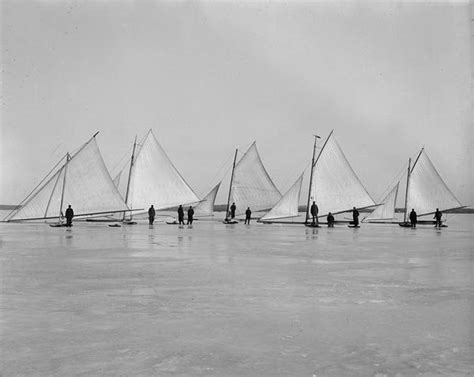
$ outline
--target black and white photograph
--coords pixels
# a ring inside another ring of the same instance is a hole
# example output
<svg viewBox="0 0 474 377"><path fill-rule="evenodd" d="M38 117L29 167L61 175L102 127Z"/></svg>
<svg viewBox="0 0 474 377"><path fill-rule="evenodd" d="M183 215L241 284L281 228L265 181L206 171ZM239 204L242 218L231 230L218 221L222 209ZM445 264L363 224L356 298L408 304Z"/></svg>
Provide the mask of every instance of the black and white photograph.
<svg viewBox="0 0 474 377"><path fill-rule="evenodd" d="M474 376L474 268L473 41L474 12L470 1L348 0L344 1L152 0L0 0L0 377L138 376L377 377Z"/></svg>

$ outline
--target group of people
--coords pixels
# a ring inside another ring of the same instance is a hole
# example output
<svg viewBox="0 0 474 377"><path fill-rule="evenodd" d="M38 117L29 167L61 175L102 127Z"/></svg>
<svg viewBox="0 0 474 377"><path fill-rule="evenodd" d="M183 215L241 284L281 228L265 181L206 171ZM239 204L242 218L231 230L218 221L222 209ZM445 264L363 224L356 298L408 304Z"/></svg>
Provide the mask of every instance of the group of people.
<svg viewBox="0 0 474 377"><path fill-rule="evenodd" d="M314 200L310 208L310 212L312 217L312 225L315 226L319 226L319 222L318 217L319 209ZM359 227L359 213L355 206L354 208L353 206L352 216L353 214L353 222L352 222L355 227ZM334 215L330 212L329 211L326 218L328 227L334 227L335 220Z"/></svg>
<svg viewBox="0 0 474 377"><path fill-rule="evenodd" d="M319 226L318 214L319 209L314 200L310 208L310 212L312 217L312 224L315 226ZM74 214L73 208L69 205L65 212L66 223L66 227L71 227ZM440 228L442 225L442 213L437 207L434 215L435 223L435 227ZM353 207L352 214L353 218L352 225L358 228L359 224L359 213L355 206ZM417 221L417 214L413 208L409 215L410 224L412 228L416 228ZM232 220L235 218L236 210L235 202L233 202L227 215L225 220ZM149 225L153 225L156 214L156 212L152 204L148 211ZM178 214L178 221L179 225L184 225L184 209L182 205L180 205L177 210ZM194 216L194 210L192 206L190 206L187 212L187 225L192 225ZM334 227L335 220L333 215L330 211L327 216L327 223L328 227ZM245 212L245 224L250 224L250 221L252 212L249 207Z"/></svg>
<svg viewBox="0 0 474 377"><path fill-rule="evenodd" d="M156 213L153 205L151 205L150 209L149 207L148 213L149 225L153 225ZM182 205L180 205L177 210L178 214L178 221L179 225L184 225L184 209ZM192 225L193 221L194 214L194 210L192 206L190 206L187 212L187 225Z"/></svg>
<svg viewBox="0 0 474 377"><path fill-rule="evenodd" d="M233 202L231 206L229 208L229 212L228 212L226 217L226 221L230 221L234 220L236 212L236 207L237 209L235 202ZM250 224L251 216L252 212L250 208L251 207L248 207L245 212L245 219L244 224Z"/></svg>
<svg viewBox="0 0 474 377"><path fill-rule="evenodd" d="M441 228L442 226L442 212L438 210L440 208L436 208L433 219L435 220L435 227L437 228ZM417 214L413 208L409 214L409 218L410 222L412 228L416 228L416 225L418 221L417 218Z"/></svg>

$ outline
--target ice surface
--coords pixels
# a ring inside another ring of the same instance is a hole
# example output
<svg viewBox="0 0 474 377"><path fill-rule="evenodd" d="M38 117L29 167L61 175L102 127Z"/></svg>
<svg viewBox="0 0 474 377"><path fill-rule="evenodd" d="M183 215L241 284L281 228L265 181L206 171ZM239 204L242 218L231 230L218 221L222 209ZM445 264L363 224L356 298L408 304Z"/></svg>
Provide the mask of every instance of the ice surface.
<svg viewBox="0 0 474 377"><path fill-rule="evenodd" d="M420 226L415 230L394 225L362 224L361 229L350 229L343 225L332 228L311 229L300 226L251 224L225 225L218 221L197 221L192 229L159 223L152 230L145 223L113 229L106 224L75 223L71 231L42 224L0 224L1 300L0 312L1 336L1 376L385 376L472 376L474 364L473 218L470 214L451 217L450 227L440 230Z"/></svg>

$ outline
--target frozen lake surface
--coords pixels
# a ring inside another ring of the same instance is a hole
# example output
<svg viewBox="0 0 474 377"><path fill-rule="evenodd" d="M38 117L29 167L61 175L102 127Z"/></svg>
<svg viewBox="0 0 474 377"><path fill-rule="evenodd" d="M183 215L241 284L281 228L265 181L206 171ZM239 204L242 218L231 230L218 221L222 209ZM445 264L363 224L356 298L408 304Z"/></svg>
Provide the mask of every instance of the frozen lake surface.
<svg viewBox="0 0 474 377"><path fill-rule="evenodd" d="M362 225L361 229L350 229L343 225L332 228L311 229L300 226L250 224L225 225L220 222L199 221L190 229L159 223L152 230L145 224L112 228L105 224L76 223L71 231L42 224L0 224L1 292L0 313L1 376L390 376L473 376L474 361L473 216L452 214L448 227L441 230L421 226L415 230L392 225Z"/></svg>

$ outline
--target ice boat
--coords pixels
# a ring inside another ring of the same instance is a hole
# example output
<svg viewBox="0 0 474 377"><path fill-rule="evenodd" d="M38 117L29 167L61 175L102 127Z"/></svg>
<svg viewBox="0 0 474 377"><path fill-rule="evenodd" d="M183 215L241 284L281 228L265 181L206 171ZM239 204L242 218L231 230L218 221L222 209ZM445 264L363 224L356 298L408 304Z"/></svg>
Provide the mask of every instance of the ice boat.
<svg viewBox="0 0 474 377"><path fill-rule="evenodd" d="M448 187L439 174L423 147L417 157L412 167L410 158L408 164L406 190L404 210L404 221L398 224L401 226L411 226L407 220L408 212L413 208L417 213L418 217L430 215L434 214L437 207L442 212L466 207L461 204ZM434 224L434 220L424 221L429 224ZM423 224L423 219L417 222Z"/></svg>
<svg viewBox="0 0 474 377"><path fill-rule="evenodd" d="M200 200L175 167L162 147L158 142L150 129L143 141L138 146L135 140L130 163L127 185L125 196L125 202L130 209L143 209L147 210L152 204L156 210L162 210L176 207L181 204L186 205L198 203Z"/></svg>
<svg viewBox="0 0 474 377"><path fill-rule="evenodd" d="M236 203L237 208L236 215L240 215L244 213L248 207L254 212L269 210L280 200L282 196L270 177L264 166L257 149L256 142L253 142L240 160L236 164L238 150L235 151L228 196L226 212L226 218L223 222L228 222L229 210L231 203Z"/></svg>
<svg viewBox="0 0 474 377"><path fill-rule="evenodd" d="M370 208L376 205L374 201L369 194L352 168L331 131L315 161L316 142L319 137L315 136L312 161L305 224L310 225L308 221L311 216L310 211L311 201L315 201L319 208L318 217L326 216L330 211L333 215L352 211L353 207L360 209Z"/></svg>
<svg viewBox="0 0 474 377"><path fill-rule="evenodd" d="M127 211L128 208L116 188L105 165L95 138L97 133L73 154L67 153L20 204L18 208L10 213L4 220L8 221L47 220L58 219L61 223L66 207L70 204L74 210L75 218L87 217L95 215L104 215Z"/></svg>

